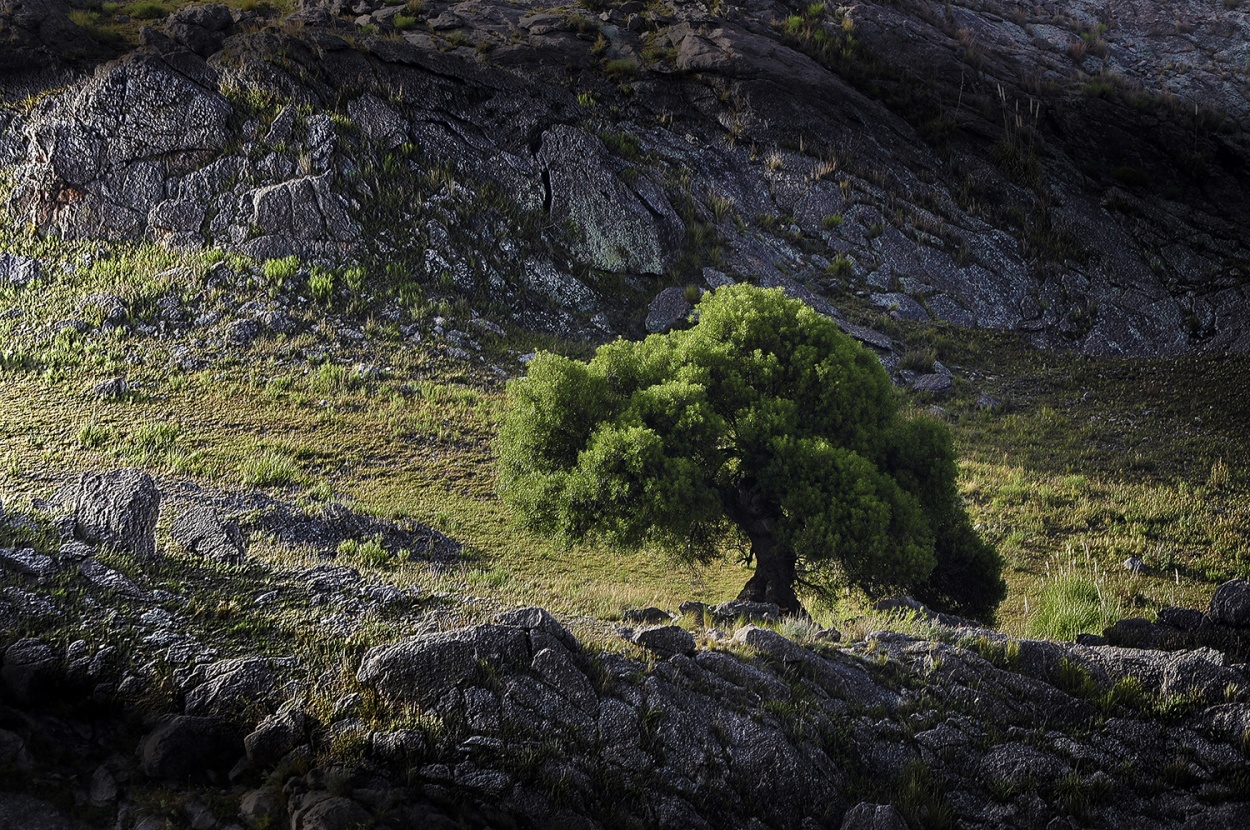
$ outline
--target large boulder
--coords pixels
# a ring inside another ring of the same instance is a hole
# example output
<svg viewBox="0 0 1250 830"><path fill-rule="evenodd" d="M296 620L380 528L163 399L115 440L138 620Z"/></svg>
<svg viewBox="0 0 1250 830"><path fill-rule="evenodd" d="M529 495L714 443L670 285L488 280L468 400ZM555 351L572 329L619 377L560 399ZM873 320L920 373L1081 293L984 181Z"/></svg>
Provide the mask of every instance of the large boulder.
<svg viewBox="0 0 1250 830"><path fill-rule="evenodd" d="M274 688L277 681L275 673L267 660L256 657L223 660L205 667L203 671L203 681L186 693L185 714L202 716L209 715L231 716L262 701Z"/></svg>
<svg viewBox="0 0 1250 830"><path fill-rule="evenodd" d="M169 531L172 540L194 554L211 559L233 564L241 563L245 558L245 544L243 535L237 523L223 520L211 506L198 504L187 507L176 514L170 524Z"/></svg>
<svg viewBox="0 0 1250 830"><path fill-rule="evenodd" d="M509 670L528 666L531 660L529 641L524 630L514 626L480 625L465 629L414 636L394 644L375 647L366 654L357 673L357 680L388 697L429 707L435 705L452 689L484 670Z"/></svg>
<svg viewBox="0 0 1250 830"><path fill-rule="evenodd" d="M164 721L141 740L139 747L140 769L149 778L180 782L204 780L229 770L243 753L243 746L237 730L227 721L212 717L174 716Z"/></svg>
<svg viewBox="0 0 1250 830"><path fill-rule="evenodd" d="M304 741L305 724L305 715L298 710L290 710L270 716L261 721L253 731L244 738L244 747L249 761L257 767L264 768L272 765Z"/></svg>
<svg viewBox="0 0 1250 830"><path fill-rule="evenodd" d="M26 638L14 642L4 653L2 673L5 687L19 704L32 704L45 699L57 689L64 679L61 663L51 648L40 639Z"/></svg>
<svg viewBox="0 0 1250 830"><path fill-rule="evenodd" d="M102 544L134 554L142 560L155 557L155 529L159 512L161 495L152 477L143 471L128 468L100 474L83 474L79 481L74 506L77 535L94 544Z"/></svg>
<svg viewBox="0 0 1250 830"><path fill-rule="evenodd" d="M1211 622L1231 627L1242 628L1250 628L1250 581L1239 578L1224 583L1219 586L1212 597L1206 616Z"/></svg>
<svg viewBox="0 0 1250 830"><path fill-rule="evenodd" d="M543 134L538 160L546 167L552 218L571 221L581 233L575 249L579 257L596 268L613 272L661 274L667 263L667 253L680 241L683 225L662 192L638 194L626 187L612 169L612 163L601 141L576 127L558 124ZM639 177L634 187L645 191L645 179Z"/></svg>

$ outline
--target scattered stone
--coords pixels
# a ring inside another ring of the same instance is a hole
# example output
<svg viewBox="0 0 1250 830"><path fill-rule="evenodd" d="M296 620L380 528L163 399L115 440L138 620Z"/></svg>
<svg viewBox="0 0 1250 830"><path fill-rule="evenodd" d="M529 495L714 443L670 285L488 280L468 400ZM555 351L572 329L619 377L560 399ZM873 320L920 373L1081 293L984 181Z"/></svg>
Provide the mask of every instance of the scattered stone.
<svg viewBox="0 0 1250 830"><path fill-rule="evenodd" d="M133 553L141 559L155 557L155 531L161 496L151 476L139 470L128 468L100 474L83 474L78 483L74 507L77 534L90 543L107 545Z"/></svg>
<svg viewBox="0 0 1250 830"><path fill-rule="evenodd" d="M258 768L268 768L304 741L305 717L301 711L293 709L267 717L258 724L255 730L244 738L244 746L248 760Z"/></svg>
<svg viewBox="0 0 1250 830"><path fill-rule="evenodd" d="M29 767L31 760L22 737L16 733L0 728L0 765L11 765L20 769L25 769Z"/></svg>
<svg viewBox="0 0 1250 830"><path fill-rule="evenodd" d="M355 830L355 828L372 826L374 822L372 815L357 803L349 799L332 795L324 792L314 792L295 798L291 804L291 830Z"/></svg>
<svg viewBox="0 0 1250 830"><path fill-rule="evenodd" d="M373 753L380 759L389 763L405 764L423 756L429 747L422 731L411 729L405 729L389 732L371 734L370 743Z"/></svg>
<svg viewBox="0 0 1250 830"><path fill-rule="evenodd" d="M1164 625L1184 631L1193 631L1198 629L1202 624L1205 618L1203 613L1195 609L1182 608L1170 606L1159 610L1157 614L1157 621L1160 625Z"/></svg>
<svg viewBox="0 0 1250 830"><path fill-rule="evenodd" d="M96 384L92 389L92 393L97 397L107 399L116 399L123 398L130 392L131 388L127 381L124 377L114 377Z"/></svg>
<svg viewBox="0 0 1250 830"><path fill-rule="evenodd" d="M287 816L285 804L279 795L267 790L254 790L245 794L241 800L238 815L240 820L251 830L266 830L279 826Z"/></svg>
<svg viewBox="0 0 1250 830"><path fill-rule="evenodd" d="M210 715L229 716L256 705L277 686L277 678L268 660L257 657L226 659L203 668L203 681L186 693L185 710L186 715L206 716Z"/></svg>
<svg viewBox="0 0 1250 830"><path fill-rule="evenodd" d="M670 625L645 628L634 633L630 640L634 643L657 653L665 657L681 654L693 654L695 650L695 640L692 634L679 626Z"/></svg>
<svg viewBox="0 0 1250 830"><path fill-rule="evenodd" d="M1145 562L1137 556L1129 556L1123 563L1123 567L1130 572L1137 574L1144 572L1146 567Z"/></svg>
<svg viewBox="0 0 1250 830"><path fill-rule="evenodd" d="M466 678L473 677L479 670L479 660L499 671L530 663L529 641L524 630L515 626L481 625L465 629L414 636L393 645L376 646L366 654L357 673L357 680L388 697L427 706L435 706L445 694Z"/></svg>
<svg viewBox="0 0 1250 830"><path fill-rule="evenodd" d="M210 505L196 504L179 511L169 525L170 539L190 552L207 558L232 564L241 564L246 558L244 537L237 523L222 520Z"/></svg>
<svg viewBox="0 0 1250 830"><path fill-rule="evenodd" d="M15 287L22 287L41 278L42 271L40 261L29 257L10 253L0 253L0 286L5 284Z"/></svg>
<svg viewBox="0 0 1250 830"><path fill-rule="evenodd" d="M91 778L89 787L88 802L92 807L103 808L115 802L119 794L118 785L113 775L106 766L101 765L96 769Z"/></svg>

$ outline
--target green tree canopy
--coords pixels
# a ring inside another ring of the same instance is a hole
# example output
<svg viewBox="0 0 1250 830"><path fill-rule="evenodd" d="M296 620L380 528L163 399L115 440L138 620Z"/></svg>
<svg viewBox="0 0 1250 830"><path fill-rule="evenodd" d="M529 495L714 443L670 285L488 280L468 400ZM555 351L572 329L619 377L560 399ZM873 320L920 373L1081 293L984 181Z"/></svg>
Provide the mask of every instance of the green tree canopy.
<svg viewBox="0 0 1250 830"><path fill-rule="evenodd" d="M936 420L903 415L888 376L876 358L827 318L778 291L737 285L710 292L698 303L698 322L689 329L603 345L588 363L540 352L509 389L511 401L498 442L500 493L527 527L572 541L592 537L626 549L654 543L690 559L708 559L725 550L728 535L736 531L748 538L757 568L739 598L775 602L787 611L801 611L795 583L827 591L849 580L873 596L906 588L934 607L987 619L1005 594L999 556L974 532L956 489L956 464L950 432Z"/></svg>

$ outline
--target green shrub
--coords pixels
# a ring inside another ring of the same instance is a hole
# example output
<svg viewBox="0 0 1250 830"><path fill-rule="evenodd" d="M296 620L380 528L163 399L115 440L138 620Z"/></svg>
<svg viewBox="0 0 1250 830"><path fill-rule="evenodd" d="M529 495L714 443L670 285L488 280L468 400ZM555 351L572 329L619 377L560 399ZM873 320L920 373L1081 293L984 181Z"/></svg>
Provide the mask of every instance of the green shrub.
<svg viewBox="0 0 1250 830"><path fill-rule="evenodd" d="M262 273L267 283L275 287L280 288L288 281L294 278L298 271L301 262L297 256L292 255L284 258L266 260L262 266Z"/></svg>
<svg viewBox="0 0 1250 830"><path fill-rule="evenodd" d="M334 272L321 266L315 266L311 269L308 279L309 290L314 299L327 304L333 295L335 280Z"/></svg>
<svg viewBox="0 0 1250 830"><path fill-rule="evenodd" d="M365 566L378 569L384 568L394 564L397 558L405 558L408 552L404 549L395 554L387 550L382 542L382 538L380 534L366 540L360 541L351 539L345 540L338 545L337 552L341 557L354 560Z"/></svg>

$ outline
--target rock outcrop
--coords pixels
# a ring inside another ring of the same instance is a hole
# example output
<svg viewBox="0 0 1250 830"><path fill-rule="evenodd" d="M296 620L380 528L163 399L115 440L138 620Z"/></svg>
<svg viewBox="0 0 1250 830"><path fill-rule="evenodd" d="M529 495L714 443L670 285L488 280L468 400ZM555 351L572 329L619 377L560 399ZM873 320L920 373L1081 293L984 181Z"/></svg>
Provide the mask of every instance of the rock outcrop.
<svg viewBox="0 0 1250 830"><path fill-rule="evenodd" d="M6 209L15 220L72 238L155 239L170 245L232 247L262 260L290 255L331 265L366 258L395 262L456 294L507 296L521 324L603 336L603 323L585 319L606 310L613 325L638 326L642 307L665 284L698 282L709 265L728 278L787 285L822 306L825 292L856 291L903 318L1023 331L1041 345L1074 345L1092 353L1176 354L1194 348L1246 351L1246 187L1250 101L1235 83L1247 22L1242 11L1173 2L1166 12L1134 5L1112 15L1091 6L886 4L852 7L675 3L671 11L504 6L467 0L406 15L394 5L317 3L297 11L298 32L266 31L261 17L212 5L179 10L138 54L125 55L23 110L3 113L0 161L14 180ZM671 325L675 310L648 325Z"/></svg>

